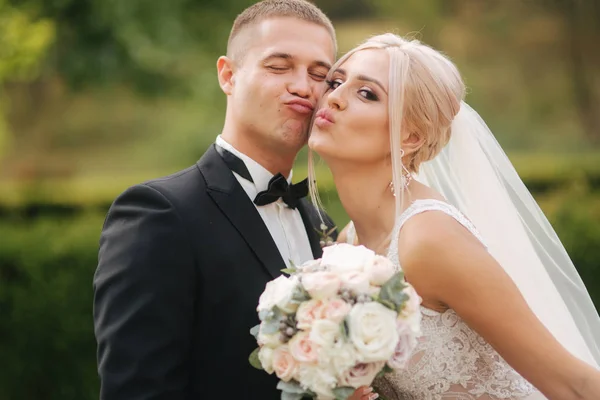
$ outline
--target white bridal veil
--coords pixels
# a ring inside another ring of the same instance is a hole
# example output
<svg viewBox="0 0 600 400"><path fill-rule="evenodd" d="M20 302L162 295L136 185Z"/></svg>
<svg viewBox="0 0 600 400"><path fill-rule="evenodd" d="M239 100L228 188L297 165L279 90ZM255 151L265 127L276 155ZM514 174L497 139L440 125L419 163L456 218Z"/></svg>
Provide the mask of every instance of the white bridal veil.
<svg viewBox="0 0 600 400"><path fill-rule="evenodd" d="M539 319L568 350L579 358L596 367L600 366L600 318L582 280L555 232L513 167L508 158L485 123L471 107L462 102L460 111L452 124L452 135L448 144L435 159L422 164L417 179L437 190L472 221L483 237L491 253L512 278Z"/></svg>

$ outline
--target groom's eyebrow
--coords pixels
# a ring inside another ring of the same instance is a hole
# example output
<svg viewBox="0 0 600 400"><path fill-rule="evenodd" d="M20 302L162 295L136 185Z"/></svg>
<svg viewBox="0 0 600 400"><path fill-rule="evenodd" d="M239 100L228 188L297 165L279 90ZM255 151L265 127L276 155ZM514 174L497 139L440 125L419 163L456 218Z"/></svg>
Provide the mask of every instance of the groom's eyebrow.
<svg viewBox="0 0 600 400"><path fill-rule="evenodd" d="M371 82L377 85L387 94L387 92L383 85L377 80L373 78L361 74L356 77L356 79L362 81ZM343 69L339 68L333 73L337 73L342 75L345 77L347 77L346 71Z"/></svg>
<svg viewBox="0 0 600 400"><path fill-rule="evenodd" d="M263 59L263 62L267 62L273 59L293 60L294 58L291 54L287 53L279 52L274 52L276 53L272 53ZM327 68L327 70L331 69L331 64L325 61L323 61L317 60L313 62L314 66Z"/></svg>

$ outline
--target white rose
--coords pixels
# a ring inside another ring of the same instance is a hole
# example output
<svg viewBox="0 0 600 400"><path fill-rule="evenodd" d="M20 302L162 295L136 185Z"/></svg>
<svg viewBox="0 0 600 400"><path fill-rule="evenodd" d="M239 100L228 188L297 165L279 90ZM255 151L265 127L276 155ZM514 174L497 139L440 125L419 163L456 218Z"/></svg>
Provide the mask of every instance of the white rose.
<svg viewBox="0 0 600 400"><path fill-rule="evenodd" d="M378 255L373 258L373 261L365 266L365 272L368 274L370 282L373 285L380 286L387 282L395 273L395 268L392 262L388 258Z"/></svg>
<svg viewBox="0 0 600 400"><path fill-rule="evenodd" d="M369 277L366 273L357 271L353 271L349 272L341 273L340 278L342 282L342 288L348 289L357 294L368 293L370 288L369 281Z"/></svg>
<svg viewBox="0 0 600 400"><path fill-rule="evenodd" d="M303 388L308 389L317 394L317 399L322 400L331 400L336 399L332 389L336 387L337 380L331 372L321 367L317 364L301 364L298 369L297 373L295 377Z"/></svg>
<svg viewBox="0 0 600 400"><path fill-rule="evenodd" d="M320 362L327 363L337 376L341 376L346 371L361 361L361 358L352 344L345 341L339 341L330 347L325 349L320 356Z"/></svg>
<svg viewBox="0 0 600 400"><path fill-rule="evenodd" d="M356 304L350 312L348 318L349 337L360 355L365 362L385 361L391 357L396 347L398 340L396 321L397 314L381 304L376 302L370 302Z"/></svg>
<svg viewBox="0 0 600 400"><path fill-rule="evenodd" d="M323 250L323 255L321 260L321 264L329 267L330 271L335 272L344 272L357 271L361 272L364 270L364 266L372 261L375 255L373 251L363 246L355 246L345 243L341 243L326 247Z"/></svg>
<svg viewBox="0 0 600 400"><path fill-rule="evenodd" d="M261 347L258 354L258 356L259 360L263 368L268 374L272 374L274 372L273 365L273 349L268 347Z"/></svg>
<svg viewBox="0 0 600 400"><path fill-rule="evenodd" d="M286 313L291 313L295 312L298 306L297 304L290 303L295 287L299 284L296 276L289 278L280 275L278 278L267 283L264 291L259 298L259 304L257 308L257 311L269 310L276 306Z"/></svg>
<svg viewBox="0 0 600 400"><path fill-rule="evenodd" d="M378 361L380 362L366 363L361 363L356 365L347 371L342 375L340 380L341 386L349 386L355 388L362 386L370 386L378 373L385 366L385 361Z"/></svg>
<svg viewBox="0 0 600 400"><path fill-rule="evenodd" d="M408 285L403 291L409 298L405 303L401 312L398 317L401 320L405 321L410 327L415 335L419 335L421 331L420 328L421 320L421 316L420 307L422 300L415 290L411 285L407 284Z"/></svg>
<svg viewBox="0 0 600 400"><path fill-rule="evenodd" d="M369 285L369 287L367 291L365 292L369 295L373 297L378 297L381 291L381 287L377 286Z"/></svg>
<svg viewBox="0 0 600 400"><path fill-rule="evenodd" d="M340 287L341 283L337 274L323 271L324 272L316 272L304 274L302 276L302 285L304 288L313 299L323 299L332 297L336 295Z"/></svg>
<svg viewBox="0 0 600 400"><path fill-rule="evenodd" d="M399 339L393 355L388 361L389 366L394 369L402 369L406 367L418 343L416 335L409 326L399 321L398 324L398 333Z"/></svg>
<svg viewBox="0 0 600 400"><path fill-rule="evenodd" d="M280 340L280 335L279 331L275 333L271 334L265 334L263 331L263 324L261 324L258 336L257 337L257 342L260 346L272 348L276 348L282 344Z"/></svg>
<svg viewBox="0 0 600 400"><path fill-rule="evenodd" d="M309 337L311 341L322 348L327 348L333 345L336 340L340 338L341 334L340 324L336 323L332 321L322 319L324 320L317 320L313 322Z"/></svg>

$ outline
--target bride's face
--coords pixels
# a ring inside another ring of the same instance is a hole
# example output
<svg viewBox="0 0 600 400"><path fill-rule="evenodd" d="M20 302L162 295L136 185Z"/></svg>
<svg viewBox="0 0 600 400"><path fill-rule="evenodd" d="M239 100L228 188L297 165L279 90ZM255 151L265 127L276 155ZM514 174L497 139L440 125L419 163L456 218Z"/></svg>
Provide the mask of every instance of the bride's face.
<svg viewBox="0 0 600 400"><path fill-rule="evenodd" d="M309 147L315 151L329 163L339 160L361 163L375 163L383 161L390 152L388 103L389 71L389 56L384 50L362 50L354 54L339 67L332 75L330 85L319 106L309 140Z"/></svg>

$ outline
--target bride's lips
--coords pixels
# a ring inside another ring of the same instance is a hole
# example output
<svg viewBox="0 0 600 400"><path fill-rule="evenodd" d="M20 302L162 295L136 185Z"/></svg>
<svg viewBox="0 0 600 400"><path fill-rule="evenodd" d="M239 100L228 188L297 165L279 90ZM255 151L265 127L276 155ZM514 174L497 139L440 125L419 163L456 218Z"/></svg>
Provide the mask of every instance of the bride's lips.
<svg viewBox="0 0 600 400"><path fill-rule="evenodd" d="M329 109L323 108L318 111L316 115L315 121L314 123L320 128L325 128L335 123L335 121L333 115Z"/></svg>
<svg viewBox="0 0 600 400"><path fill-rule="evenodd" d="M295 99L290 101L285 103L285 104L293 110L301 114L308 115L312 113L314 109L313 105L310 101L302 99Z"/></svg>

